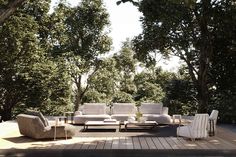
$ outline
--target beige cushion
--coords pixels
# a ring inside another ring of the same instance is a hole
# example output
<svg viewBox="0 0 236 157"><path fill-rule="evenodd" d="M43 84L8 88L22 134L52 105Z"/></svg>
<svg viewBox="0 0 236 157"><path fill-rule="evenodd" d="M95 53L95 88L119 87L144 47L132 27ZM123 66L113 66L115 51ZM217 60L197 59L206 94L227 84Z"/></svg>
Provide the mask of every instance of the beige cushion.
<svg viewBox="0 0 236 157"><path fill-rule="evenodd" d="M136 107L134 103L114 103L113 106L112 110L112 114L135 114L136 112Z"/></svg>
<svg viewBox="0 0 236 157"><path fill-rule="evenodd" d="M48 122L40 111L38 111L27 109L26 114L30 115L37 116L39 117L45 127L49 125L49 123Z"/></svg>
<svg viewBox="0 0 236 157"><path fill-rule="evenodd" d="M106 104L104 103L85 103L83 107L83 114L88 115L97 115L106 114Z"/></svg>
<svg viewBox="0 0 236 157"><path fill-rule="evenodd" d="M162 114L162 112L163 104L161 103L142 103L140 107L139 106L139 111L143 114Z"/></svg>

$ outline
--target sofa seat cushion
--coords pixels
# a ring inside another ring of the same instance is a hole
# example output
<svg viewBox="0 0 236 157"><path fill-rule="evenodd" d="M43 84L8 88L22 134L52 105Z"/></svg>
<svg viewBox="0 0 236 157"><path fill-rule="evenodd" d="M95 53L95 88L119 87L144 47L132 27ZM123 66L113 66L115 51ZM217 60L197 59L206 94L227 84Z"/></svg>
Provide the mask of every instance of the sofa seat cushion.
<svg viewBox="0 0 236 157"><path fill-rule="evenodd" d="M115 119L119 121L123 121L121 122L128 120L129 117L135 117L135 114L114 114L110 116L112 117L110 118Z"/></svg>
<svg viewBox="0 0 236 157"><path fill-rule="evenodd" d="M74 123L77 124L83 124L87 121L103 121L104 119L108 119L112 116L105 114L101 115L78 115L74 116Z"/></svg>
<svg viewBox="0 0 236 157"><path fill-rule="evenodd" d="M147 120L155 121L159 124L171 124L172 121L171 116L164 114L165 115L159 114L143 114L143 117L146 117Z"/></svg>

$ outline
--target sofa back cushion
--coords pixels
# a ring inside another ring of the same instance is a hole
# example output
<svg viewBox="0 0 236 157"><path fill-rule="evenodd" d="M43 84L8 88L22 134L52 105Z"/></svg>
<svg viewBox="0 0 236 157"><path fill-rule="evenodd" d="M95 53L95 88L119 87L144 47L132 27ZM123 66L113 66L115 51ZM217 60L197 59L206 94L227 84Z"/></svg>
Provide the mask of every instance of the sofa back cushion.
<svg viewBox="0 0 236 157"><path fill-rule="evenodd" d="M40 111L38 111L27 109L26 112L26 114L36 116L40 117L39 118L42 122L44 126L45 127L49 126L48 122Z"/></svg>
<svg viewBox="0 0 236 157"><path fill-rule="evenodd" d="M112 114L135 114L136 112L136 107L134 103L113 103Z"/></svg>
<svg viewBox="0 0 236 157"><path fill-rule="evenodd" d="M139 110L142 114L162 114L162 112L163 104L161 103L141 103L141 107L140 105Z"/></svg>
<svg viewBox="0 0 236 157"><path fill-rule="evenodd" d="M107 114L106 111L106 104L104 103L85 103L83 106L83 108L82 113L86 115L98 115Z"/></svg>

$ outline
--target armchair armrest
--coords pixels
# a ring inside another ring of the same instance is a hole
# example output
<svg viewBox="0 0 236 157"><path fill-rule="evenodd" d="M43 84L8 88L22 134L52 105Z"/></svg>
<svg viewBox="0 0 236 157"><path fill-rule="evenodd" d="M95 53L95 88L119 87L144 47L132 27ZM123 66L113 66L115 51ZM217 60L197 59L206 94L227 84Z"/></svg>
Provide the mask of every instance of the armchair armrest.
<svg viewBox="0 0 236 157"><path fill-rule="evenodd" d="M74 114L75 116L78 115L82 115L82 111L76 111Z"/></svg>
<svg viewBox="0 0 236 157"><path fill-rule="evenodd" d="M164 114L168 115L168 107L163 107L162 111L163 109L162 114Z"/></svg>

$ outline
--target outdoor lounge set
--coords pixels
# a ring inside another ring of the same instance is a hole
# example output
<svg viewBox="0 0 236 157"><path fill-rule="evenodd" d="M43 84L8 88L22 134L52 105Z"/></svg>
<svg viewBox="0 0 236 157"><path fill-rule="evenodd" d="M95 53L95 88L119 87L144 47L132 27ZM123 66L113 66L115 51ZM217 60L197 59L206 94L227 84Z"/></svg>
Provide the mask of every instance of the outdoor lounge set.
<svg viewBox="0 0 236 157"><path fill-rule="evenodd" d="M86 103L80 107L79 111L76 111L74 115L74 124L83 124L85 129L89 126L110 126L108 125L121 127L121 124L125 125L126 130L131 118L134 122L137 112L142 113L143 122L135 122L139 126L149 126L154 127L159 124L172 124L172 119L170 115L168 115L168 107L163 107L163 103L142 103L138 109L134 103L114 103L111 108L104 103ZM21 114L17 116L17 120L19 128L21 134L35 139L60 138L68 138L74 136L75 128L71 125L67 124L61 125L53 124L55 125L50 125L47 120L40 112L34 111L28 111L27 114ZM183 126L179 126L177 129L177 136L181 136L186 137L192 139L201 138L205 138L209 136L209 132L213 127L213 132L215 132L215 127L218 115L218 110L213 110L210 116L207 114L196 114L191 122L187 125ZM115 122L109 121L111 120L115 120Z"/></svg>
<svg viewBox="0 0 236 157"><path fill-rule="evenodd" d="M80 111L75 112L74 121L75 124L83 124L87 121L100 121L106 119L115 119L119 121L125 121L130 117L135 117L138 110L134 103L114 103L111 108L107 107L105 103L86 103L78 110ZM155 121L159 124L171 124L172 120L170 115L168 115L168 109L167 107L163 107L163 103L142 103L139 109L139 111L143 114L142 116L147 120L151 121Z"/></svg>

